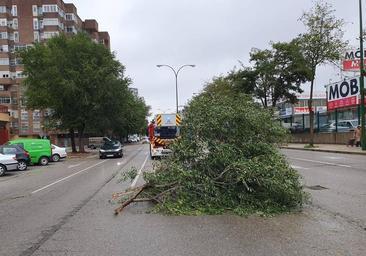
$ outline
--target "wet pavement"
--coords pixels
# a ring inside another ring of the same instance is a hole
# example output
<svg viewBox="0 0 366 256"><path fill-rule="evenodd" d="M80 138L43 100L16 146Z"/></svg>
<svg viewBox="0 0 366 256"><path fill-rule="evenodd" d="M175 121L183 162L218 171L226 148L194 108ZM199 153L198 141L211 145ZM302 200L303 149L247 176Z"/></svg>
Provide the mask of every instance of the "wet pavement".
<svg viewBox="0 0 366 256"><path fill-rule="evenodd" d="M169 216L147 213L151 206L149 203L135 203L130 205L118 216L114 216L114 210L117 206L109 202L113 193L122 191L131 185L131 182L119 183L120 174L134 167L142 171L152 170L152 161L148 160L148 145L126 147L126 156L130 158L117 168L118 160L108 161L97 166L54 186L51 191L40 191L37 195L14 200L7 206L8 210L4 211L4 207L0 208L3 218L0 222L0 237L5 238L7 231L15 240L9 244L3 243L0 248L0 255L89 255L117 255L160 255L165 256L202 255L270 255L299 255L303 256L316 255L350 255L365 256L366 247L366 166L363 155L336 154L333 153L282 149L292 166L300 172L307 192L311 193L312 202L304 207L302 212L281 215L273 217L261 217L257 216L243 217L231 215L209 216ZM43 223L39 232L33 226L38 223ZM69 172L74 168L83 168L72 162ZM137 185L144 183L141 178L136 181ZM75 194L90 191L89 195ZM21 223L22 219L35 221ZM113 172L107 171L113 166ZM8 232L3 226L9 226ZM9 184L5 180L2 185ZM48 206L52 209L47 213ZM10 224L11 220L18 221Z"/></svg>

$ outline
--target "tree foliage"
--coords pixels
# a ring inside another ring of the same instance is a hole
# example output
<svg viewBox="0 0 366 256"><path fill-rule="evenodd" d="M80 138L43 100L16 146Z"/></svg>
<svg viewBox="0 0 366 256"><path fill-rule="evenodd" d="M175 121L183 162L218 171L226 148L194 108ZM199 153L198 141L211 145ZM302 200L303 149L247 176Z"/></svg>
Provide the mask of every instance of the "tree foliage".
<svg viewBox="0 0 366 256"><path fill-rule="evenodd" d="M297 102L296 93L302 93L301 84L309 80L310 76L310 72L301 51L297 40L294 40L289 43L284 43L280 42L271 44L272 48L263 50L257 49L253 49L250 54L250 60L253 64L253 67L242 67L241 69L231 71L227 76L216 78L206 86L205 91L210 92L216 92L221 90L222 93L244 93L250 95L254 98L260 100L264 108L275 107L279 101L285 100L293 103Z"/></svg>
<svg viewBox="0 0 366 256"><path fill-rule="evenodd" d="M271 113L252 101L249 97L242 94L231 95L217 94L206 92L194 98L185 111L181 131L181 139L173 146L174 155L160 162L154 172L145 174L146 184L141 188L136 188L138 198L147 198L157 202L155 209L168 214L215 214L229 211L239 214L262 213L269 214L287 211L301 206L305 198L299 180L299 176L296 171L291 168L282 154L276 149L276 144L282 141L285 137L286 132L275 122L271 121ZM124 202L131 202L131 197L127 196Z"/></svg>
<svg viewBox="0 0 366 256"><path fill-rule="evenodd" d="M310 75L310 98L308 103L310 114L310 119L311 147L313 144L314 113L312 107L312 103L315 77L317 68L321 65L328 63L332 63L339 60L343 51L348 43L343 40L343 33L344 20L336 18L335 11L331 5L321 0L316 2L314 7L309 11L304 13L300 19L303 23L307 31L304 33L299 35L297 40L300 45L311 72Z"/></svg>
<svg viewBox="0 0 366 256"><path fill-rule="evenodd" d="M24 66L24 73L26 77L24 82L27 107L31 109L51 109L50 124L57 124L54 128L70 131L71 135L77 130L79 137L79 148L83 151L82 138L85 132L114 132L118 128L113 124L122 115L133 114L136 109L128 109L128 103L132 106L134 102L141 102L134 98L128 88L130 80L124 76L124 66L119 63L111 52L103 46L92 41L88 35L80 33L72 37L61 35L48 40L47 43L37 44L20 53ZM146 119L140 115L138 122ZM74 142L72 151L76 151Z"/></svg>

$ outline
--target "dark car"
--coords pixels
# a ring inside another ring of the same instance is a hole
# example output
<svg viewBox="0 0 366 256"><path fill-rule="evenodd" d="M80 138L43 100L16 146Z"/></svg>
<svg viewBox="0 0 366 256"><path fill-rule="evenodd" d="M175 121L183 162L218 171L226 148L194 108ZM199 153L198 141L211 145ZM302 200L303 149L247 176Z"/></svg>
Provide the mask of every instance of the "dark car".
<svg viewBox="0 0 366 256"><path fill-rule="evenodd" d="M102 159L108 157L120 157L120 159L123 155L123 148L122 144L118 141L105 141L105 142L101 147L99 151L99 157Z"/></svg>
<svg viewBox="0 0 366 256"><path fill-rule="evenodd" d="M16 155L16 159L18 162L18 170L23 171L27 170L27 168L31 161L30 154L24 149L21 146L17 145L3 145L1 146L0 147L0 153L4 154L5 155Z"/></svg>

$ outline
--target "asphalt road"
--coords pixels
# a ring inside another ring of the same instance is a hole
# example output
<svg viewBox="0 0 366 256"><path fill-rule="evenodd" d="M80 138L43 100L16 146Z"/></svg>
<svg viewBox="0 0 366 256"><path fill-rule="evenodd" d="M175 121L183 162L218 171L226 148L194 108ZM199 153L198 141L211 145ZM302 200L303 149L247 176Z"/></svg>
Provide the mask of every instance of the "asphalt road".
<svg viewBox="0 0 366 256"><path fill-rule="evenodd" d="M116 183L120 174L133 166L142 172L152 168L152 163L148 158L148 145L127 146L124 159L100 160L96 158L77 160L70 160L47 167L38 167L28 172L0 178L0 255L157 255L296 255L365 255L366 247L365 215L366 173L366 162L363 156L359 156L289 150L283 150L291 163L303 176L305 185L314 188L325 188L320 190L307 189L312 195L312 204L305 207L303 212L267 218L254 216L246 218L231 215L213 216L167 216L146 213L150 206L146 203L133 204L125 209L119 216L114 216L113 211L117 206L110 203L111 195L128 187L131 183ZM141 177L134 182L137 186L143 182Z"/></svg>
<svg viewBox="0 0 366 256"><path fill-rule="evenodd" d="M298 170L303 177L303 182L312 196L312 204L329 212L342 217L366 229L366 156L346 154L292 150L283 150L294 168Z"/></svg>
<svg viewBox="0 0 366 256"><path fill-rule="evenodd" d="M141 164L146 158L146 151L140 145L128 147L123 158L101 160L95 155L82 159L73 159L51 164L45 167L35 166L30 168L30 171L10 173L6 176L0 178L0 255L31 255L43 243L49 238L89 201L124 168L130 168L132 164Z"/></svg>

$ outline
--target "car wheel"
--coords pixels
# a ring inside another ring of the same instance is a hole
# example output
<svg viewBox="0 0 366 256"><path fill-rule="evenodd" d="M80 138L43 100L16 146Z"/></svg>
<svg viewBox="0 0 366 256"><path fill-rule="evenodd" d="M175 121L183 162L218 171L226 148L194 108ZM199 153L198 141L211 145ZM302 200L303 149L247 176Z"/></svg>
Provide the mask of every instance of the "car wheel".
<svg viewBox="0 0 366 256"><path fill-rule="evenodd" d="M53 162L58 162L60 160L60 156L58 154L54 154L54 156L53 154L51 158Z"/></svg>
<svg viewBox="0 0 366 256"><path fill-rule="evenodd" d="M27 170L27 165L26 161L22 160L20 160L18 161L18 165L17 167L19 171L23 171Z"/></svg>
<svg viewBox="0 0 366 256"><path fill-rule="evenodd" d="M6 172L7 171L6 166L5 166L1 164L0 165L0 176L3 176Z"/></svg>
<svg viewBox="0 0 366 256"><path fill-rule="evenodd" d="M101 154L99 158L101 159L103 159L106 158L102 155Z"/></svg>
<svg viewBox="0 0 366 256"><path fill-rule="evenodd" d="M40 158L39 163L39 164L43 166L48 165L49 161L50 160L46 157L44 156Z"/></svg>

